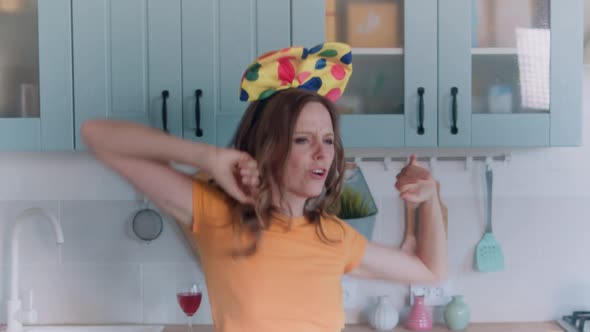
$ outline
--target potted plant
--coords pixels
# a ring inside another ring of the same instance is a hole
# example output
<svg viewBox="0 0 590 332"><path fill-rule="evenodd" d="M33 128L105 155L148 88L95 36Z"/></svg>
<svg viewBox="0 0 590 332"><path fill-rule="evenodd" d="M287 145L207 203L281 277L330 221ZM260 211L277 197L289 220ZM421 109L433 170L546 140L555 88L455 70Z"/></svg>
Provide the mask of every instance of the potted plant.
<svg viewBox="0 0 590 332"><path fill-rule="evenodd" d="M338 217L349 224L363 235L369 240L371 240L376 217L378 210L376 205L361 171L357 166L346 170L345 179L343 190L339 199L339 208Z"/></svg>

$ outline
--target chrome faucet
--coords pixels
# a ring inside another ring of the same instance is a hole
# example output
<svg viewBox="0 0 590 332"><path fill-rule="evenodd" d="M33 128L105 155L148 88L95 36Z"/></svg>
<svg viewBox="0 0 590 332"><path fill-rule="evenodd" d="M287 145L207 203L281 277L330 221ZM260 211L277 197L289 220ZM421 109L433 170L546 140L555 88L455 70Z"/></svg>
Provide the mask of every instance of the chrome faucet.
<svg viewBox="0 0 590 332"><path fill-rule="evenodd" d="M61 227L56 218L52 215L39 208L28 208L18 215L14 223L11 238L11 254L10 269L11 273L10 286L10 296L7 305L7 328L6 332L21 332L23 329L22 323L28 324L35 323L37 318L37 312L31 308L27 310L21 309L21 302L19 298L18 275L19 268L18 259L18 238L20 226L24 220L31 219L36 216L41 216L52 224L57 240L57 244L63 244L63 233ZM32 302L32 292L30 295Z"/></svg>

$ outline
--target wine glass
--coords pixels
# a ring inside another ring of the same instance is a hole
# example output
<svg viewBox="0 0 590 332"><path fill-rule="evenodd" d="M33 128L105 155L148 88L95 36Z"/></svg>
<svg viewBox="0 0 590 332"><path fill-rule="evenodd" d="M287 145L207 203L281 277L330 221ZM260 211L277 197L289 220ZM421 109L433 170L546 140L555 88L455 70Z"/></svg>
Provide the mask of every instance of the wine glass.
<svg viewBox="0 0 590 332"><path fill-rule="evenodd" d="M202 294L201 287L199 283L194 282L180 285L177 289L177 300L183 312L187 315L188 321L187 331L192 332L192 317L196 312L201 304L202 298Z"/></svg>

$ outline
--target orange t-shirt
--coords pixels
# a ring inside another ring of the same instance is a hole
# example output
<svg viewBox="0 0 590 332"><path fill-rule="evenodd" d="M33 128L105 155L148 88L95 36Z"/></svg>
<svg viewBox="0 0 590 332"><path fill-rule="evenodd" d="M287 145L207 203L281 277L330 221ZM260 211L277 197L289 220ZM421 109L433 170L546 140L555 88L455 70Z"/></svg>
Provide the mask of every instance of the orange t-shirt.
<svg viewBox="0 0 590 332"><path fill-rule="evenodd" d="M323 242L316 232L316 225L310 223L303 217L292 218L292 229L288 230L280 220L286 220L285 216L277 215L268 230L264 231L257 252L251 256L233 259L230 252L236 243L226 194L219 189L196 179L193 186L193 208L194 214L192 234L198 248L207 287L216 332L337 332L344 327L345 320L342 301L341 276L358 265L363 255L367 241L360 233L342 221L321 219L325 234L331 239L340 240L335 243Z"/></svg>

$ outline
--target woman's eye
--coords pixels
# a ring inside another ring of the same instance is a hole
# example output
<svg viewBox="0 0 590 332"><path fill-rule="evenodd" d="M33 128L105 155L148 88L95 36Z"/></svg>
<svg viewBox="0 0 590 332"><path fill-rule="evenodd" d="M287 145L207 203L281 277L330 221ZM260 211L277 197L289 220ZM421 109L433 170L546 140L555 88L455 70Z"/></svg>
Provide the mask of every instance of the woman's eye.
<svg viewBox="0 0 590 332"><path fill-rule="evenodd" d="M295 141L295 143L300 144L302 144L308 142L308 139L303 137L299 137L301 138L296 138Z"/></svg>
<svg viewBox="0 0 590 332"><path fill-rule="evenodd" d="M329 138L331 139L325 139L324 141L326 144L333 145L334 143L333 139Z"/></svg>

